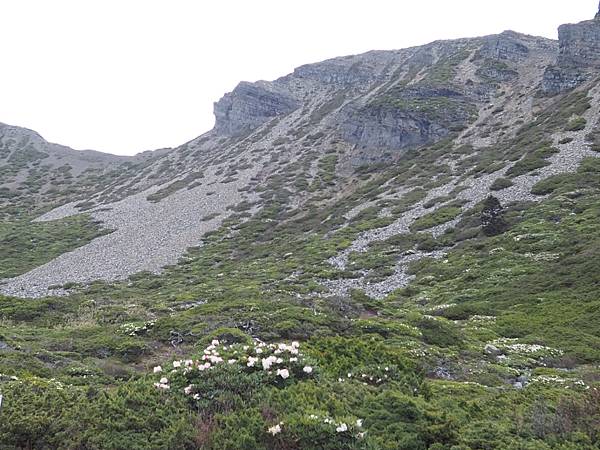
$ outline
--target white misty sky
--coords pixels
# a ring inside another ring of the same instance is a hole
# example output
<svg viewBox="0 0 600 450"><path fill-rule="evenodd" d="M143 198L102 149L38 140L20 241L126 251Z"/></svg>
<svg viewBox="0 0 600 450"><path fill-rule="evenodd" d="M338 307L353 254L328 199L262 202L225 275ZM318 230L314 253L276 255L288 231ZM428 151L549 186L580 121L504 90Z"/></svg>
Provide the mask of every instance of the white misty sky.
<svg viewBox="0 0 600 450"><path fill-rule="evenodd" d="M598 0L410 0L307 0L291 2L279 0L223 0L217 1L181 0L0 0L2 59L0 74L0 121L33 129L49 140L80 149L93 149L120 154L133 154L143 150L178 146L213 127L212 104L242 80L274 79L290 72L297 66L337 56L360 53L373 49L395 49L428 43L433 40L494 34L507 29L554 38L558 24L591 19L598 8Z"/></svg>

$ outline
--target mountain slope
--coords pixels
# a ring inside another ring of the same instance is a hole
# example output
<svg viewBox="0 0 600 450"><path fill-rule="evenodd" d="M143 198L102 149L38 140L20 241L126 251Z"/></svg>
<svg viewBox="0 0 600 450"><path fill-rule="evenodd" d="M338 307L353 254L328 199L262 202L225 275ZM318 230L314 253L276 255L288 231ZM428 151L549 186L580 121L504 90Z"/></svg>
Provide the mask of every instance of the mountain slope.
<svg viewBox="0 0 600 450"><path fill-rule="evenodd" d="M15 448L45 448L476 449L592 449L600 446L600 371L600 298L600 80L597 73L600 19L561 27L560 42L509 32L479 38L444 41L397 51L376 51L299 67L293 73L272 82L242 83L215 104L216 125L212 131L179 147L125 167L120 174L50 211L46 207L27 212L27 202L14 200L0 228L0 260L10 262L0 299L0 388L5 395L0 441Z"/></svg>
<svg viewBox="0 0 600 450"><path fill-rule="evenodd" d="M142 270L156 271L177 261L187 247L199 245L205 231L214 230L236 205L252 205L256 210L266 203L253 193L255 187L283 175L289 180L282 183L293 199L291 204L301 204L309 198L311 189L330 192L349 182L347 178L361 165L397 160L409 149L421 147L454 136L465 142L495 141L503 131L493 131L488 109L504 108L503 119L528 120L534 114L530 102L514 102L513 91L533 96L545 68L555 56L556 44L551 41L507 32L497 36L434 43L423 47L391 52L376 52L300 67L294 73L270 83L242 84L215 104L216 125L213 131L174 150L141 170L122 184L114 183L85 199L85 209L114 232L12 282L3 292L20 295L43 295L47 287L72 282L89 282L96 279L117 280ZM78 212L74 202L44 216L40 220L61 218ZM335 178L318 187L319 167L332 163ZM539 101L536 107L541 108L547 102Z"/></svg>
<svg viewBox="0 0 600 450"><path fill-rule="evenodd" d="M44 210L75 198L84 198L98 191L103 185L107 185L125 175L129 169L136 169L165 151L145 152L134 157L123 157L89 150L77 151L67 147L47 142L36 132L23 128L0 123L0 214L10 213L25 205L36 210Z"/></svg>

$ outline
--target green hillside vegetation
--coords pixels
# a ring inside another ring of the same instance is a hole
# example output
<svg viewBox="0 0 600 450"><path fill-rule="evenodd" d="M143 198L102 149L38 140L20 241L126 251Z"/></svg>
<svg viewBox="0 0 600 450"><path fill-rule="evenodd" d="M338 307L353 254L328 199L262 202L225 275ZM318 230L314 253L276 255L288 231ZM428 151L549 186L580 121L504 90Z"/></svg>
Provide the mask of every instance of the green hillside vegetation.
<svg viewBox="0 0 600 450"><path fill-rule="evenodd" d="M17 276L45 263L65 252L70 251L87 243L97 237L107 233L99 224L95 223L87 216L83 215L50 222L31 222L31 218L27 217L14 221L0 221L0 260L2 264L0 268L0 279Z"/></svg>
<svg viewBox="0 0 600 450"><path fill-rule="evenodd" d="M476 448L553 448L560 443L568 448L590 448L597 443L600 400L596 389L600 342L598 283L600 271L600 160L587 159L576 174L558 176L543 183L550 197L536 206L504 211L511 229L493 238L480 234L457 245L443 261L423 260L413 264L414 283L383 300L372 300L357 290L348 298L323 299L309 294L320 291L318 279L337 275L325 260L348 245L360 230L371 228L378 220L366 214L326 237L314 212L295 219L277 203L243 224L234 218L161 276L141 274L114 286L98 283L72 297L35 300L0 299L0 339L5 345L0 362L4 400L1 442L19 448L182 448L393 448ZM209 339L216 338L230 345L240 341L252 344L252 337L268 343L298 341L315 374L284 379L244 371L244 365L221 364L193 383L201 398L195 401L183 392L185 379L165 391L152 386L161 378L151 372L155 364L170 369L172 359L197 359ZM417 234L389 241L384 247L393 254L424 240ZM428 245L445 245L469 225L468 213L452 232ZM490 342L507 355L502 361L483 351ZM527 389L514 389L507 383L519 376L528 376ZM379 383L386 366L395 376ZM267 430L281 422L281 432L273 436ZM3 249L14 248L14 242L4 237ZM296 233L303 227L313 228L313 234ZM375 176L372 187L388 177ZM229 235L228 227L238 228L239 234ZM339 272L338 277L353 276L351 272ZM335 431L345 423L350 431ZM51 243L51 230L43 236Z"/></svg>

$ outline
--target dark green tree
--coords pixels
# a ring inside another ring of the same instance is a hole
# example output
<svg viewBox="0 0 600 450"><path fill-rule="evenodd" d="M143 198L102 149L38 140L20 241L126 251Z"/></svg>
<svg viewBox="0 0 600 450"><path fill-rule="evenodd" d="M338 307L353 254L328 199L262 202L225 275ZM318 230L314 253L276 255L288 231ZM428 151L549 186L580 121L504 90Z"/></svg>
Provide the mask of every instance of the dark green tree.
<svg viewBox="0 0 600 450"><path fill-rule="evenodd" d="M483 207L481 213L481 225L483 233L487 236L494 236L502 233L507 230L508 226L503 217L503 210L502 206L497 198L491 195L485 199L483 203Z"/></svg>

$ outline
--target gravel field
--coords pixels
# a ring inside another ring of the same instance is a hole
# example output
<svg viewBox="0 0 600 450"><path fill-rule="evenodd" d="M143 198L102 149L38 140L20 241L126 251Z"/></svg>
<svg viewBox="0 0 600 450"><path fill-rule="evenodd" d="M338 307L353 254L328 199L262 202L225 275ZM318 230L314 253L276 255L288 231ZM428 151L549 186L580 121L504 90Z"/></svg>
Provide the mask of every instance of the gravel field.
<svg viewBox="0 0 600 450"><path fill-rule="evenodd" d="M247 185L253 173L249 170L240 173L236 182L211 184L213 180L211 175L203 185L190 190L182 189L156 203L150 202L145 198L157 189L142 192L115 203L103 206L90 212L93 218L102 222L103 226L114 231L70 252L61 255L48 263L20 276L5 281L0 290L3 294L24 297L41 297L49 294L48 287L62 285L68 282L87 283L96 280L112 281L126 279L129 275L142 271L158 272L165 266L176 263L188 248L199 245L204 234L219 227L223 219L232 213L225 208L252 197L238 191ZM71 205L65 205L39 218L38 220L54 220L79 212ZM207 221L202 219L213 214L220 215ZM52 290L52 294L60 294L65 292Z"/></svg>

